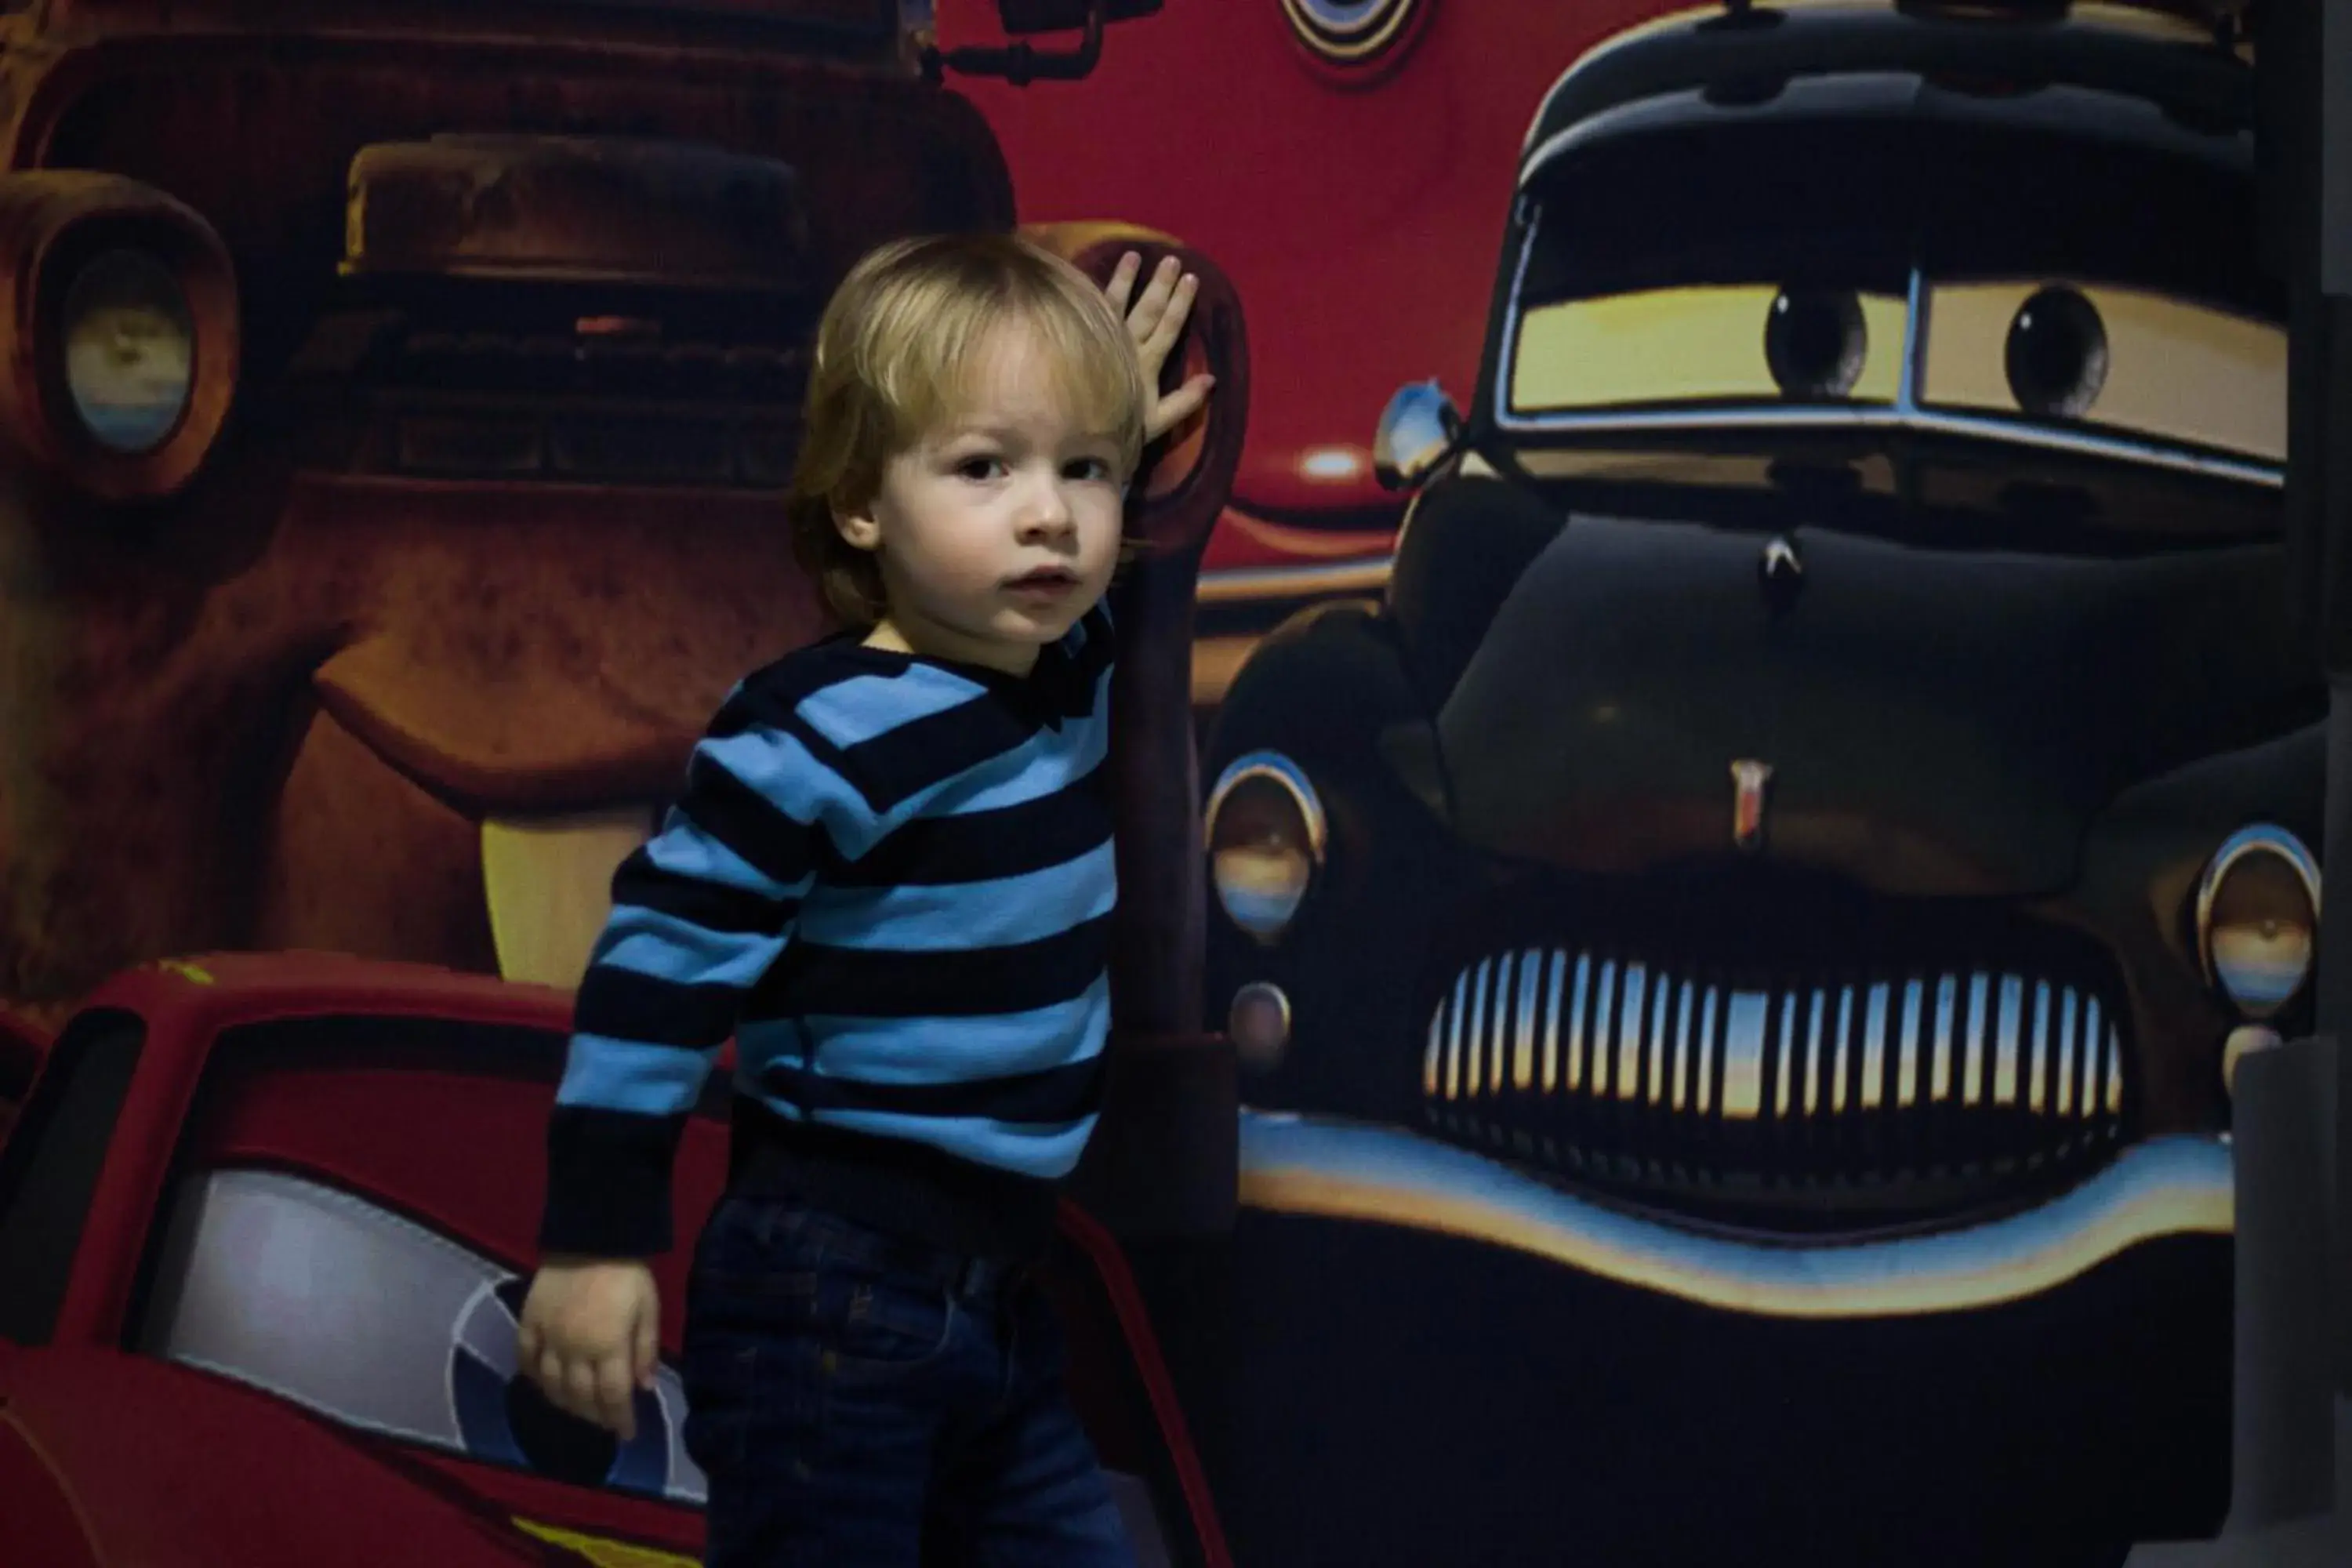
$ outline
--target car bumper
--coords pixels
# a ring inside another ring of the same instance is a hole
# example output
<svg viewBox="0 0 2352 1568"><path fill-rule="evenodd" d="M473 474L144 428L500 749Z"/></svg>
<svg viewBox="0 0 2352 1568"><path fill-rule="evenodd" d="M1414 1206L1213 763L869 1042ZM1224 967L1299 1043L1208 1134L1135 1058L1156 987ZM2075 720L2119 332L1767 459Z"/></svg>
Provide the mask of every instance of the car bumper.
<svg viewBox="0 0 2352 1568"><path fill-rule="evenodd" d="M1560 1561L1680 1563L1776 1561L1964 1568L2031 1559L2028 1542L2177 1540L2210 1534L2226 1512L2230 1485L2231 1247L2228 1146L2198 1139L2151 1142L2053 1203L1963 1230L1864 1242L1771 1244L1646 1220L1558 1193L1483 1157L1379 1126L1245 1113L1235 1274L1245 1293L1237 1379L1234 1541L1253 1559L1386 1563ZM1302 1505L1345 1490L1347 1510Z"/></svg>
<svg viewBox="0 0 2352 1568"><path fill-rule="evenodd" d="M1543 1259L1591 1276L1703 1306L1765 1317L1819 1320L1919 1316L1975 1310L2045 1293L2147 1242L2175 1236L2230 1237L2234 1227L2231 1148L2220 1137L2176 1136L2143 1141L2068 1192L2024 1211L1954 1228L1869 1240L1763 1241L1692 1230L1578 1198L1495 1161L1402 1130L1329 1118L1244 1110L1240 1136L1240 1199L1244 1207L1275 1214L1354 1221L1446 1235Z"/></svg>

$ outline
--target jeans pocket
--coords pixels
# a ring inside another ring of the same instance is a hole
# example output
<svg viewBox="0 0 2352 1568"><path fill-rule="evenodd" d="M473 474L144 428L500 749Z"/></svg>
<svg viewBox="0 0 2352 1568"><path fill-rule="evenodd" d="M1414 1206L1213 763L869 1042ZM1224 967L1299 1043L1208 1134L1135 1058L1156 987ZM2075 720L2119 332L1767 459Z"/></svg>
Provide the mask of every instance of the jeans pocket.
<svg viewBox="0 0 2352 1568"><path fill-rule="evenodd" d="M714 1209L696 1244L688 1277L689 1305L698 1298L709 1298L777 1323L805 1320L805 1304L815 1296L822 1247L796 1222L796 1210L772 1201L730 1195Z"/></svg>
<svg viewBox="0 0 2352 1568"><path fill-rule="evenodd" d="M856 1382L872 1382L917 1375L944 1360L951 1345L961 1309L945 1285L882 1272L851 1270L829 1274L821 1283L818 1301L819 1331L824 1349L822 1364L828 1377Z"/></svg>

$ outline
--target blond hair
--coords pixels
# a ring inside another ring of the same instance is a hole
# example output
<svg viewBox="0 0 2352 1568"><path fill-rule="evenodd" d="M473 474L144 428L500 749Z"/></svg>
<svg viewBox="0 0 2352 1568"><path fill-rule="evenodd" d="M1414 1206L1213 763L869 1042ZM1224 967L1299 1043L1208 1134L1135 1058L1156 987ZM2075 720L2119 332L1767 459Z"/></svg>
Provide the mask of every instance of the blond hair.
<svg viewBox="0 0 2352 1568"><path fill-rule="evenodd" d="M1062 396L1089 428L1116 437L1125 483L1141 458L1147 390L1128 330L1098 285L1062 258L1016 236L967 233L896 240L867 254L847 273L820 320L803 416L803 433L786 505L793 551L836 615L851 626L875 623L887 608L877 558L843 539L835 517L863 510L878 493L887 464L955 416L966 403L975 359L996 328L1015 321L1034 332L1055 367Z"/></svg>

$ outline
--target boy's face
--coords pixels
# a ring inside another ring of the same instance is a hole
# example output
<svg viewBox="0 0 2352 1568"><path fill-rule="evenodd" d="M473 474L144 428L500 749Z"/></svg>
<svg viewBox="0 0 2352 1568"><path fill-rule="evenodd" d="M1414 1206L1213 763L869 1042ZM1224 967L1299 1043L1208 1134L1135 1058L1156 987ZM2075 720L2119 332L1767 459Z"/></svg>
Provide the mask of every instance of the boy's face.
<svg viewBox="0 0 2352 1568"><path fill-rule="evenodd" d="M845 538L860 548L876 549L889 605L882 628L919 652L1024 673L1039 647L1059 639L1104 593L1118 560L1121 515L1120 452L1115 436L1088 427L1063 397L1051 357L1020 324L998 328L977 357L962 405L941 426L887 464L878 493L865 511L837 519Z"/></svg>

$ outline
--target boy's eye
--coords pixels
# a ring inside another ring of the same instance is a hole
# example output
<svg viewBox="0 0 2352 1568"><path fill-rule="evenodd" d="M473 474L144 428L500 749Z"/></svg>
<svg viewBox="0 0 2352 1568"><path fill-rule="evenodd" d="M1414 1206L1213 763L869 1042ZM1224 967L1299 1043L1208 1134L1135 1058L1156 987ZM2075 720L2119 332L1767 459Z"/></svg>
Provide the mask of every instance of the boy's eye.
<svg viewBox="0 0 2352 1568"><path fill-rule="evenodd" d="M975 481L984 480L997 477L1003 468L1002 461L993 456L971 456L960 459L955 465L954 471L958 477Z"/></svg>
<svg viewBox="0 0 2352 1568"><path fill-rule="evenodd" d="M1108 482L1112 478L1110 465L1100 458L1079 458L1067 466L1067 475L1070 479L1090 482Z"/></svg>

